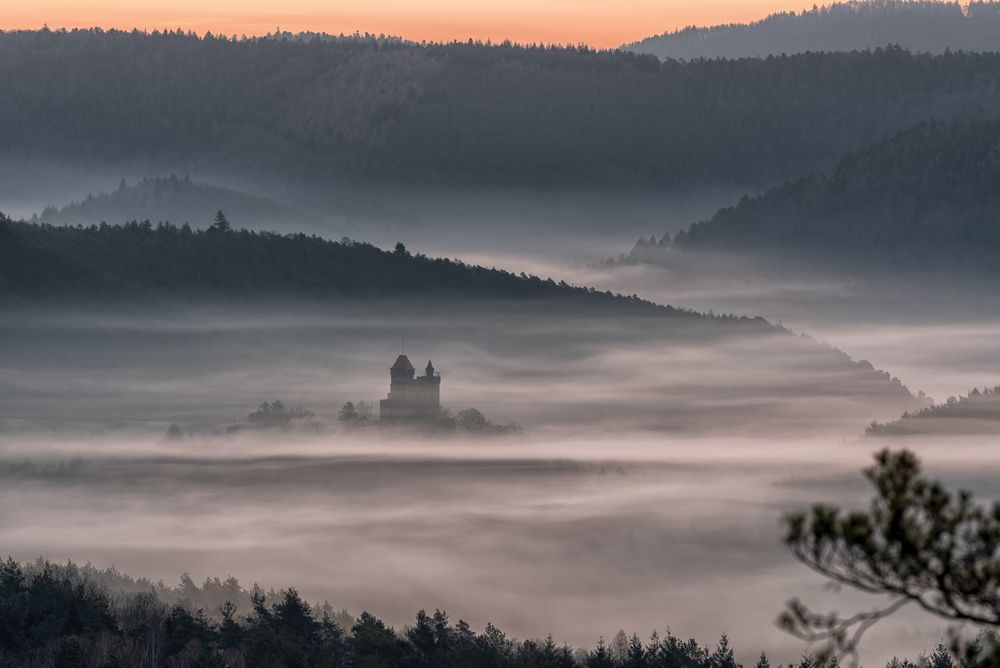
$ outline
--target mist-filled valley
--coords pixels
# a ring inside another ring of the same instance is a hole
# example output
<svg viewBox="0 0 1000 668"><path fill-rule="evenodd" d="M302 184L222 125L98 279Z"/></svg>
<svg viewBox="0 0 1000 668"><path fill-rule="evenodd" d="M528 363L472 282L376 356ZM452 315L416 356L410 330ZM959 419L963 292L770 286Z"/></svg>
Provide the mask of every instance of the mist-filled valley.
<svg viewBox="0 0 1000 668"><path fill-rule="evenodd" d="M0 531L0 665L43 668L325 666L553 668L985 668L1000 655L1000 537L1000 453L1000 295L997 284L1000 57L991 47L997 4L871 1L779 14L753 24L689 28L612 49L471 39L447 43L365 33L281 32L241 37L176 30L0 29Z"/></svg>
<svg viewBox="0 0 1000 668"><path fill-rule="evenodd" d="M66 304L17 308L0 326L4 537L12 556L113 564L131 575L172 582L184 571L195 578L234 576L269 587L296 586L305 598L357 613L369 609L399 627L409 622L416 607L443 608L479 627L491 620L517 638L551 634L559 641L588 646L622 628L645 635L657 627L709 642L725 631L745 662L765 648L777 661L797 659L802 646L771 623L786 599L796 593L835 606L854 598L830 595L783 551L778 520L784 511L818 499L854 503L865 487L857 472L878 445L863 435L871 419L888 420L926 405L900 385L826 346L759 323L624 312L598 318L584 311L561 313L550 304L443 300L307 303L263 301L252 305L162 303L100 308ZM495 422L519 421L525 431L515 436L419 435L407 430L344 430L336 416L343 402L375 402L386 394L389 366L403 340L418 367L428 357L442 373L442 403L453 411L475 406ZM942 628L920 616L902 618L873 635L864 657L881 661L905 648L930 649L941 639ZM970 467L944 455L937 442L920 446L935 471L983 487L990 447L974 440L946 447L968 453ZM263 401L278 400L316 413L311 427L228 431ZM170 423L182 428L181 439L165 438Z"/></svg>
<svg viewBox="0 0 1000 668"><path fill-rule="evenodd" d="M397 628L409 628L417 608L442 609L480 629L492 621L516 639L547 636L585 648L624 629L644 636L658 628L711 645L725 632L744 665L765 649L776 663L798 660L805 646L773 624L785 603L796 595L825 610L875 605L869 597L830 591L781 546L781 516L820 500L860 506L868 491L858 472L881 446L915 448L932 473L991 498L993 423L969 437L949 425L924 438L866 436L871 421L888 424L937 400L994 383L999 372L989 282L935 282L902 273L883 279L804 272L728 256L693 255L680 264L601 264L616 235L595 195L535 196L480 209L474 226L463 227L482 194L442 200L425 196L421 226L369 228L411 244L401 255L347 242L322 284L301 283L309 299L294 296L312 261L289 262L290 239L137 227L91 232L24 230L34 268L9 274L0 338L0 448L5 546L12 557L113 565L132 576L174 582L186 571L196 580L234 575L246 586L295 587L306 599L357 615L368 609ZM506 436L382 427L346 428L337 415L346 402L372 407L387 394L391 361L404 348L419 369L428 358L442 374L442 404L453 414L474 407L495 424L518 423L523 431ZM910 611L870 631L861 652L867 666L933 649L947 630L933 618ZM633 226L685 226L715 204L633 201ZM314 414L284 427L256 429L248 417L260 403L278 401ZM552 220L553 211L579 226L572 237L500 233L506 221ZM561 280L686 308L738 315L719 318L561 286ZM435 254L511 269L497 274L436 263ZM274 244L274 262L246 252L243 243ZM226 248L232 262L194 254L200 243L212 254ZM239 270L243 257L251 257L261 281ZM516 277L521 270L556 281ZM335 269L358 266L355 278Z"/></svg>

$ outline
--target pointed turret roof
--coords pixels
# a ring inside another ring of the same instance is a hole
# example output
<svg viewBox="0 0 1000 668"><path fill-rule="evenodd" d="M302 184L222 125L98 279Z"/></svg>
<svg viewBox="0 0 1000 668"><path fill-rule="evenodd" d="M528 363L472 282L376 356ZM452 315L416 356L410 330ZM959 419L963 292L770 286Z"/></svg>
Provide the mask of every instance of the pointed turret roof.
<svg viewBox="0 0 1000 668"><path fill-rule="evenodd" d="M433 375L435 370L431 361L432 360L428 360L427 367L426 365L425 371L428 376Z"/></svg>
<svg viewBox="0 0 1000 668"><path fill-rule="evenodd" d="M407 356L404 354L398 355L398 357L393 365L392 364L391 370L414 370L414 368Z"/></svg>

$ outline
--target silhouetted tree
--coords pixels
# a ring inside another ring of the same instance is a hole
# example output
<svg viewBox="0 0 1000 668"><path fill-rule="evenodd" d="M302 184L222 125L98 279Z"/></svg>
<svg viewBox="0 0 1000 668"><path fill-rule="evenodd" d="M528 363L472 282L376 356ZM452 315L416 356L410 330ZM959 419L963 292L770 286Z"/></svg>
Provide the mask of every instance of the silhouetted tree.
<svg viewBox="0 0 1000 668"><path fill-rule="evenodd" d="M223 233L231 232L232 230L231 226L223 211L219 210L214 217L214 222L208 230L212 232Z"/></svg>
<svg viewBox="0 0 1000 668"><path fill-rule="evenodd" d="M891 452L885 449L876 455L876 464L864 472L876 493L867 511L845 511L830 505L815 505L809 513L795 513L786 518L786 543L797 559L834 582L874 594L890 595L892 602L884 608L847 617L812 612L798 600L793 600L779 621L786 630L811 642L823 642L825 656L857 655L857 649L866 629L909 603L948 620L970 622L992 628L1000 627L1000 501L988 507L974 504L970 492L951 493L941 483L923 478L918 460L910 451ZM1000 658L996 644L970 652L976 661L993 666Z"/></svg>

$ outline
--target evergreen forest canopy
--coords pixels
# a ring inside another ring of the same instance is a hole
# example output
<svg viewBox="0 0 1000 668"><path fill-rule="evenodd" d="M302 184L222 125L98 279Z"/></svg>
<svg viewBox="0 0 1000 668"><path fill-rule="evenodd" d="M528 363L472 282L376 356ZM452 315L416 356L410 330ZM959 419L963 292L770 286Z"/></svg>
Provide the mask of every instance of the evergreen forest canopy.
<svg viewBox="0 0 1000 668"><path fill-rule="evenodd" d="M669 633L653 633L648 642L620 631L607 643L601 638L593 649L575 649L552 640L514 640L490 623L479 633L462 620L453 622L445 612L418 612L413 623L400 631L393 628L366 611L355 620L343 613L329 615L329 607L311 606L293 588L267 597L258 587L250 594L249 609L241 610L229 599L210 608L198 607L203 598L171 600L170 589L149 586L117 573L90 569L41 563L26 568L9 558L0 564L0 666L60 667L161 665L182 668L262 667L365 668L678 668L743 668L724 634L714 648ZM940 646L920 663L890 663L888 668L955 668L955 664L946 649ZM799 662L788 663L788 668L817 668L816 659L804 655ZM246 594L232 578L214 588L224 593L228 585L239 597ZM761 651L754 668L771 668L770 659ZM180 591L199 595L199 588L182 580ZM123 579L129 585L126 590L112 588Z"/></svg>
<svg viewBox="0 0 1000 668"><path fill-rule="evenodd" d="M585 48L470 43L415 44L393 39L289 37L242 39L187 34L48 29L0 33L0 150L11 159L31 158L110 166L141 165L146 173L193 170L317 184L351 180L549 184L639 183L662 186L761 185L829 168L845 153L928 118L1000 116L1000 54L915 55L895 47L848 53L815 53L762 59L674 61L620 51L599 52Z"/></svg>
<svg viewBox="0 0 1000 668"><path fill-rule="evenodd" d="M624 46L627 50L676 59L764 57L774 55L813 52L845 52L895 44L914 52L939 54L949 51L1000 52L1000 3L990 0L965 3L931 0L851 0L813 8L799 12L780 12L748 24L728 24L709 27L691 27L650 37Z"/></svg>
<svg viewBox="0 0 1000 668"><path fill-rule="evenodd" d="M1000 197L995 186L1000 178L1000 120L963 123L927 122L846 156L829 175L811 175L775 188L753 198L745 197L736 205L718 211L710 220L694 224L671 239L640 241L632 259L656 261L658 249L801 253L868 262L870 267L906 265L926 269L939 265L950 267L964 265L964 271L998 270L997 253L1000 248Z"/></svg>

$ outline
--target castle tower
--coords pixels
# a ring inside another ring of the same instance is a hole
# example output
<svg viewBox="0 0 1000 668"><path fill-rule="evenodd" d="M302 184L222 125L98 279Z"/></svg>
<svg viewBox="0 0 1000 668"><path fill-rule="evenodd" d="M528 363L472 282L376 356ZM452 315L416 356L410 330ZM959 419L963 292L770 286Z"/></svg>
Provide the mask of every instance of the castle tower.
<svg viewBox="0 0 1000 668"><path fill-rule="evenodd" d="M397 358L395 362L390 369L391 382L395 383L398 380L404 381L409 380L413 380L415 373L415 369L408 358L405 354L401 354Z"/></svg>
<svg viewBox="0 0 1000 668"><path fill-rule="evenodd" d="M437 419L440 414L440 388L441 378L429 360L423 376L415 376L415 369L406 355L400 354L390 369L390 392L386 399L380 400L380 417L385 422L424 422Z"/></svg>

